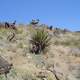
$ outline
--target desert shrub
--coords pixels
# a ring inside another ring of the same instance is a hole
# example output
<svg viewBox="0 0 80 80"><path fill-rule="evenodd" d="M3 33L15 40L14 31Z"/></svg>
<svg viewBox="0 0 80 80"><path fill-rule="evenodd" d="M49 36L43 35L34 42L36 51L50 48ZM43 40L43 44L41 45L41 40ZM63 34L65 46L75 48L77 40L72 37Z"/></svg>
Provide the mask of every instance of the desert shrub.
<svg viewBox="0 0 80 80"><path fill-rule="evenodd" d="M15 35L15 33L13 33L7 37L7 40L12 41L14 39Z"/></svg>
<svg viewBox="0 0 80 80"><path fill-rule="evenodd" d="M35 30L35 31L31 37L30 44L31 42L32 46L31 52L34 53L40 53L44 51L50 44L50 39L51 39L46 31L45 31L41 29L39 29Z"/></svg>
<svg viewBox="0 0 80 80"><path fill-rule="evenodd" d="M34 20L33 18L31 22L30 23L30 24L35 25L39 23L39 19Z"/></svg>
<svg viewBox="0 0 80 80"><path fill-rule="evenodd" d="M49 30L52 30L53 28L53 26L48 27Z"/></svg>

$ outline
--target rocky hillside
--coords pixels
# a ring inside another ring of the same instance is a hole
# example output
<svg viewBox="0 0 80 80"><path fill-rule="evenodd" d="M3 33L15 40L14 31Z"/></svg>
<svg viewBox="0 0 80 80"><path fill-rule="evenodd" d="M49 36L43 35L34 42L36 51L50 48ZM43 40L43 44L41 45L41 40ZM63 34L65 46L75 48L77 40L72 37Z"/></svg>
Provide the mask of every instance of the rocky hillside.
<svg viewBox="0 0 80 80"><path fill-rule="evenodd" d="M12 69L10 71L7 76L7 80L80 80L80 32L72 32L64 30L58 29L53 29L45 27L44 26L44 25L37 26L31 25L24 26L22 25L18 25L17 28L17 30L1 28L0 31L0 56L1 56L10 63L14 64L13 65ZM37 29L43 29L48 32L51 39L50 41L51 43L47 50L43 53L38 54L32 53L30 51L30 42L31 36L34 32ZM6 80L6 78L4 74L0 75L0 80ZM11 36L14 34L15 34L13 38L11 40ZM41 27L42 26L44 27Z"/></svg>

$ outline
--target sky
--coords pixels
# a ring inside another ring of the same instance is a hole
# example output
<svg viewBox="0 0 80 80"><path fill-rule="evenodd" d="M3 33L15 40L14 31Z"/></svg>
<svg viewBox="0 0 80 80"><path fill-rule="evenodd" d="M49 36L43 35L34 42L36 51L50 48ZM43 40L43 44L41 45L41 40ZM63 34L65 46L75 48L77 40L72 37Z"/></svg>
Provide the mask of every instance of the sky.
<svg viewBox="0 0 80 80"><path fill-rule="evenodd" d="M73 31L79 31L80 29L80 0L0 0L0 22L6 22L4 21L14 22L12 21L16 20L18 24L21 23L27 24L33 19L39 19L41 24L46 24L50 26L51 25L53 25L53 27L66 28Z"/></svg>

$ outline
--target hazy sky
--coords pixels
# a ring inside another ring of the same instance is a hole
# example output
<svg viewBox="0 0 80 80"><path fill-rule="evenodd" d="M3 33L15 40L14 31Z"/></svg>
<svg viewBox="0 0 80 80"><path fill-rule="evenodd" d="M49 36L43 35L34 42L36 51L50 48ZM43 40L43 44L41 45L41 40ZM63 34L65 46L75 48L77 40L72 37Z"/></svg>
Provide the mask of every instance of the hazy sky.
<svg viewBox="0 0 80 80"><path fill-rule="evenodd" d="M80 0L0 0L0 21L8 21L13 22L11 21L17 20L17 23L26 23L26 24L30 22L32 18L33 19L38 19L36 18L40 19L41 23L45 24L52 25L55 27L66 28L72 30L80 30Z"/></svg>

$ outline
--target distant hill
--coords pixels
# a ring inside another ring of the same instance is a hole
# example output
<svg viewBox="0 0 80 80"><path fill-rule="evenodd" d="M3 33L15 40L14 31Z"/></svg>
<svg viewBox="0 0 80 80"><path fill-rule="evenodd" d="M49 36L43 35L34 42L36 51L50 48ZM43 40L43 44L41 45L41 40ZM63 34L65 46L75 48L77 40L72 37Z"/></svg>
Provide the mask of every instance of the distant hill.
<svg viewBox="0 0 80 80"><path fill-rule="evenodd" d="M0 28L0 56L4 57L7 61L13 64L13 66L9 74L8 75L8 79L11 80L80 80L80 33L78 34L74 32L69 31L60 29L52 29L46 28L48 27L44 25L43 28L41 25L37 24L33 25L34 24L29 24L27 25L15 25L17 29L18 30L15 30L11 28ZM30 50L31 42L30 44L31 37L33 34L37 29L43 29L48 33L51 38L50 43L51 41L49 48L48 47L44 54L39 54L31 53ZM6 78L2 75L0 75L0 80L4 80ZM79 32L80 32L80 31L76 31ZM14 38L13 36L14 34Z"/></svg>

